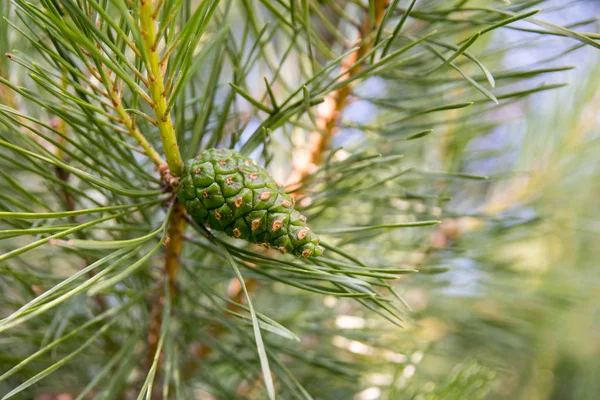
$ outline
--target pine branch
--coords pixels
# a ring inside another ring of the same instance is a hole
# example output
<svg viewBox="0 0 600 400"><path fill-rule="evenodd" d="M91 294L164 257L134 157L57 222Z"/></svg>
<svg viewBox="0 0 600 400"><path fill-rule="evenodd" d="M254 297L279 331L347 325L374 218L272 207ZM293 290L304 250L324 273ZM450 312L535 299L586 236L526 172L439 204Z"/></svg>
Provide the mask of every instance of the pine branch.
<svg viewBox="0 0 600 400"><path fill-rule="evenodd" d="M159 1L154 9L152 0L141 0L139 12L141 34L144 44L143 58L147 68L147 81L150 87L150 93L162 144L169 170L161 167L161 174L164 180L169 186L173 186L183 171L183 164L171 115L167 102L167 91L164 80L164 73L169 61L170 51L161 58L158 52L158 45L161 37L156 34L156 25L163 3ZM185 207L175 198L168 222L168 234L165 253L164 273L168 282L167 286L172 300L175 301L176 287L176 279L180 264L180 259L183 242L183 234L185 226ZM163 329L163 322L162 313L165 295L156 296L151 308L151 319L148 336L148 365L152 365L151 361L156 359L159 364L155 370L160 371L160 357L157 353L160 333ZM123 119L127 121L124 110L120 114Z"/></svg>
<svg viewBox="0 0 600 400"><path fill-rule="evenodd" d="M504 196L498 191L506 169L483 181L498 156L524 153L497 145L481 150L481 142L494 142L512 119L522 118L523 97L562 86L541 83L571 68L548 65L586 45L596 47L598 35L576 20L565 29L532 18L534 2L518 0L485 8L470 7L464 2L371 1L325 2L315 0L194 2L190 1L103 2L0 0L0 47L13 61L0 60L1 95L0 116L0 301L3 356L0 363L0 391L16 398L68 391L79 398L196 398L198 387L217 398L357 398L379 389L381 398L483 398L489 386L488 360L471 368L464 356L484 343L499 371L528 337L540 337L525 324L514 324L519 315L547 318L539 305L554 303L569 281L538 285L534 294L520 278L510 302L519 304L517 318L504 318L506 284L512 264L501 259L515 254L507 240L523 241L540 230L527 228L520 213L540 220L542 198L556 199L555 176L569 176L569 194L580 181L595 189L593 136L584 136L594 118L580 118L575 131L557 141L568 108L582 108L580 100L562 98L560 118L542 127L534 123L537 107L525 111L537 145L562 147L578 157L550 157L545 172L529 173L526 189L516 177ZM213 146L239 149L279 177L298 167L292 192L309 200L299 205L328 252L316 259L302 259L263 249L200 225L174 198L181 161ZM553 51L531 65L505 70L511 51L535 48L543 41L523 39L531 33L575 38L581 45ZM294 167L286 157L310 131L311 151ZM562 217L575 227L592 231L594 220L577 211ZM366 118L348 113L348 104L355 99L375 111ZM517 28L520 41L501 41L486 32ZM478 294L446 293L446 289L471 290L455 281L472 277ZM560 198L588 211L595 205L579 196ZM355 84L369 80L383 90L353 90ZM484 207L517 215L507 222ZM526 335L513 335L504 342L511 327ZM359 32L352 43L345 42L349 32ZM324 113L312 109L325 99ZM402 294L415 309L410 316ZM382 377L393 377L393 385L380 382ZM443 365L429 369L442 354ZM535 283L543 282L545 272L538 272ZM336 137L342 126L351 134ZM183 158L176 147L186 143ZM333 140L344 147L331 150ZM526 30L528 22L542 27ZM563 326L583 325L571 320Z"/></svg>
<svg viewBox="0 0 600 400"><path fill-rule="evenodd" d="M286 180L293 186L301 182L303 178L321 165L324 154L329 148L340 121L341 116L347 104L352 89L348 84L327 95L317 118L316 124L317 130L310 133L306 149L300 154L300 158L294 165L294 169ZM340 65L340 81L352 78L361 71L362 66L356 62L366 55L373 45L374 35L378 30L389 4L389 0L375 0L374 5L374 17L367 11L355 41L358 49L350 54ZM297 197L301 194L297 191L293 195Z"/></svg>
<svg viewBox="0 0 600 400"><path fill-rule="evenodd" d="M168 59L160 60L157 47L160 38L156 36L156 30L155 26L160 9L154 9L152 0L142 0L140 3L139 15L140 21L140 28L144 44L144 60L148 69L147 72L147 78L150 88L150 94L153 102L152 106L154 110L159 129L164 151L171 174L176 177L180 176L183 170L183 164L175 131L173 125L170 111L167 107L167 94L165 90L164 75L164 71L168 63Z"/></svg>

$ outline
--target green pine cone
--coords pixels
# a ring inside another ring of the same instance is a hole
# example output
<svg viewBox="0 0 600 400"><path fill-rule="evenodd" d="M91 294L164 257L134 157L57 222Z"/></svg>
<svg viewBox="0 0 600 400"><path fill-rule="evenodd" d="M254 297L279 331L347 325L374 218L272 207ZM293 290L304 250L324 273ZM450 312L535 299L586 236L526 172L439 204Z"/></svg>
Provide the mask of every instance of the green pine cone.
<svg viewBox="0 0 600 400"><path fill-rule="evenodd" d="M294 200L270 176L266 170L236 151L227 149L208 149L186 163L177 194L180 202L185 205L187 211L197 222L219 231L223 231L231 236L267 246L274 246L284 253L290 252L297 256L308 257L320 256L323 250L319 245L319 238L306 226L306 218L294 209Z"/></svg>

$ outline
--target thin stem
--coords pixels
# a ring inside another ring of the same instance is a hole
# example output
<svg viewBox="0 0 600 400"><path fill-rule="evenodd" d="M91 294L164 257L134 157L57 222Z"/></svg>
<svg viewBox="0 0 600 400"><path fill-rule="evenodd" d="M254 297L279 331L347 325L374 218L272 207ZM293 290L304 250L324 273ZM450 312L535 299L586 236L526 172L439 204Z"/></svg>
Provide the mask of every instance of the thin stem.
<svg viewBox="0 0 600 400"><path fill-rule="evenodd" d="M182 175L183 170L183 162L177 142L176 134L167 105L164 71L168 62L168 53L161 61L157 49L158 40L156 29L156 22L162 2L160 1L155 11L151 0L141 0L139 12L141 31L144 47L144 59L147 69L147 79L157 124L160 132L160 137L169 170L160 169L164 179L167 182ZM180 265L180 256L183 244L183 234L186 222L186 209L175 197L168 223L168 239L166 243L163 279L167 279L168 287L171 299L175 302L176 288L175 282ZM158 340L163 323L161 312L166 293L161 290L161 294L153 302L151 309L151 320L149 327L147 355L149 366L156 357L158 349Z"/></svg>
<svg viewBox="0 0 600 400"><path fill-rule="evenodd" d="M172 210L169 216L168 229L168 235L165 244L166 248L165 253L165 265L163 271L163 278L158 283L161 292L152 299L150 312L151 316L148 328L146 362L149 370L158 350L158 343L163 321L162 312L167 293L163 290L164 286L164 279L167 279L168 288L171 300L175 301L176 289L176 279L180 266L180 256L184 240L184 232L186 224L186 211L185 206L175 199Z"/></svg>
<svg viewBox="0 0 600 400"><path fill-rule="evenodd" d="M183 235L186 222L186 211L185 206L176 200L170 217L168 231L168 242L166 246L165 265L169 287L172 297L175 293L175 284L176 278L180 265L180 256L184 240Z"/></svg>
<svg viewBox="0 0 600 400"><path fill-rule="evenodd" d="M300 153L301 157L288 179L288 183L296 183L315 169L323 162L323 155L329 147L337 129L341 115L347 104L351 91L350 85L345 85L330 94L325 100L322 110L316 121L317 129L310 134L306 152ZM340 70L341 74L340 81L351 78L362 70L362 64L355 64L371 50L373 42L371 38L378 29L390 0L375 0L374 9L374 22L368 10L359 31L357 39L358 50L353 52L341 63ZM294 192L293 196L298 198L301 190Z"/></svg>
<svg viewBox="0 0 600 400"><path fill-rule="evenodd" d="M111 83L109 83L110 87L110 97L114 108L120 118L122 123L127 127L128 134L134 138L143 149L145 153L159 169L166 163L161 156L147 140L146 138L139 130L131 117L123 107L120 96L115 86Z"/></svg>
<svg viewBox="0 0 600 400"><path fill-rule="evenodd" d="M175 130L172 122L170 113L167 109L167 105L163 73L161 71L159 57L156 46L156 36L155 21L158 15L154 15L153 4L151 0L141 0L139 12L141 30L144 46L144 52L151 98L153 102L153 106L160 133L160 136L163 148L171 174L176 177L180 176L183 170L183 162L177 142Z"/></svg>

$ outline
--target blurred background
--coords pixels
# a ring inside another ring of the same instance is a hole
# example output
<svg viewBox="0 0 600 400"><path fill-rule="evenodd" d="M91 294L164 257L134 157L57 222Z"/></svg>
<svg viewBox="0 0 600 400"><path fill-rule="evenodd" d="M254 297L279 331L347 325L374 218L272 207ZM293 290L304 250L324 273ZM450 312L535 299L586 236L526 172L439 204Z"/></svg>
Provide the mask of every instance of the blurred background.
<svg viewBox="0 0 600 400"><path fill-rule="evenodd" d="M540 83L568 82L569 86L532 96L486 115L485 122L498 125L488 133L465 145L463 161L466 172L491 176L487 184L459 185L449 192L458 197L449 203L466 214L484 214L493 218L470 216L444 220L441 231L433 237L434 245L462 251L448 254L448 249L420 258L426 263L451 269L435 279L438 287L431 289L428 277L421 278L422 286L407 283L405 298L415 311L415 324L402 333L400 342L416 342L420 350L405 355L411 362L386 377L374 376L373 380L388 379L401 385L432 389L414 398L459 399L476 398L480 388L481 397L513 399L597 399L600 395L600 180L600 68L598 50L591 48L582 48L546 65L577 65L576 69L537 78ZM518 31L504 30L494 33L490 48L497 43L529 43L506 53L500 62L510 70L550 59L569 47L564 40L529 41L531 36ZM586 2L560 12L544 14L545 19L564 26L600 13L600 3ZM426 380L440 371L452 371L448 379L454 383L443 389ZM454 146L440 149L441 154L461 147L461 126L450 127ZM373 390L356 397L360 399L378 398ZM472 392L461 391L470 385Z"/></svg>

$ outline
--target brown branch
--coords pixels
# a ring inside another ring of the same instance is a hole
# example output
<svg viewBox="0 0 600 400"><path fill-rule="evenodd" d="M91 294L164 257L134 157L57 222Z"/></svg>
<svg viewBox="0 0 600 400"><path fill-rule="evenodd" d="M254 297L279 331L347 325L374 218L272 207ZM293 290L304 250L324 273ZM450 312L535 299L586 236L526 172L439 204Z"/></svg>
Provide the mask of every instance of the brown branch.
<svg viewBox="0 0 600 400"><path fill-rule="evenodd" d="M310 134L306 148L300 152L300 159L295 163L294 168L288 179L289 183L298 183L307 175L312 172L322 163L324 154L330 147L333 137L337 133L340 117L348 103L348 99L352 90L350 86L346 85L327 96L316 121L317 129ZM374 22L368 12L365 17L355 40L358 49L350 54L340 65L340 81L348 79L359 73L362 68L362 64L356 64L373 46L372 40L373 34L378 28L381 23L386 10L389 4L389 0L375 0ZM293 197L298 197L302 190L293 193Z"/></svg>
<svg viewBox="0 0 600 400"><path fill-rule="evenodd" d="M168 223L168 235L165 241L165 262L163 272L163 277L158 283L160 291L151 301L151 314L147 338L147 349L146 366L148 370L151 367L158 350L158 343L163 320L162 313L166 293L163 292L164 282L166 278L169 292L172 303L175 299L176 291L176 279L180 266L180 257L184 239L184 232L186 224L186 211L185 206L175 199L170 217ZM153 398L157 398L153 392ZM157 371L161 370L157 367Z"/></svg>
<svg viewBox="0 0 600 400"><path fill-rule="evenodd" d="M165 266L165 271L167 275L169 290L173 296L175 293L175 286L176 278L180 265L180 256L184 240L183 236L186 220L185 218L186 212L185 206L176 200L174 206L169 222L168 233L168 241L166 245Z"/></svg>

